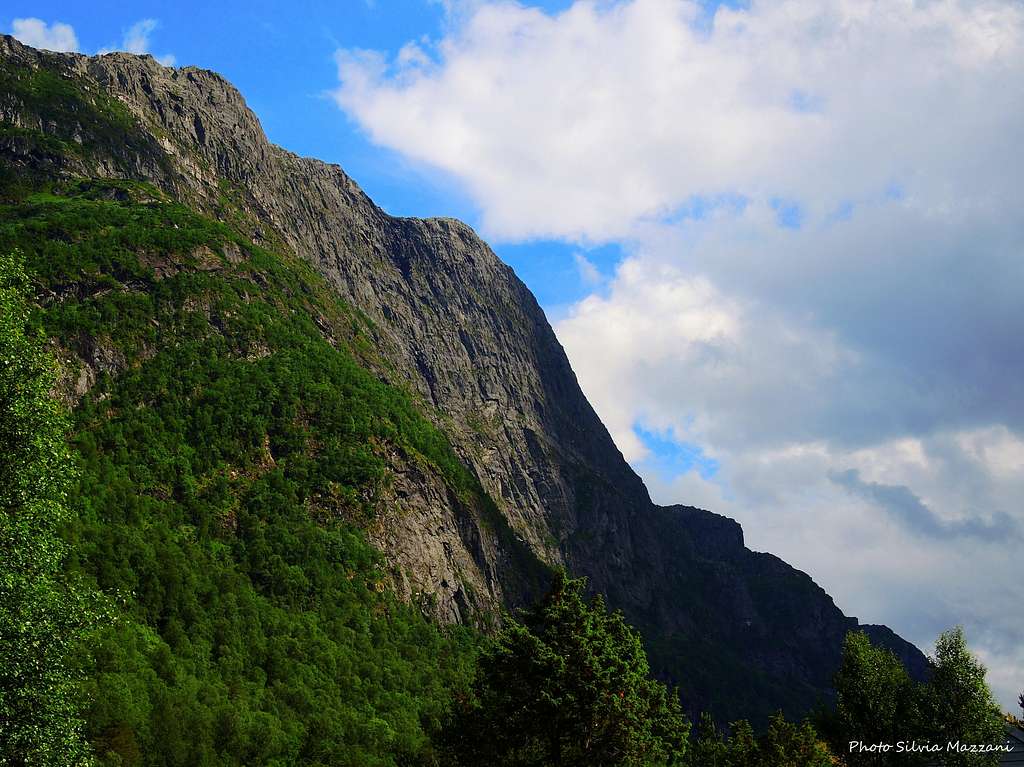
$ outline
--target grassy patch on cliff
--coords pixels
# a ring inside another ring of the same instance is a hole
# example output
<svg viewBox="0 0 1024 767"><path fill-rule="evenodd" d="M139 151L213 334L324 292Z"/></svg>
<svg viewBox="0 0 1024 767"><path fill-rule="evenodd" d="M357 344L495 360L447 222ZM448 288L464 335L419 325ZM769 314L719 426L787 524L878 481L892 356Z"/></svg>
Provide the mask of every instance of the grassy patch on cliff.
<svg viewBox="0 0 1024 767"><path fill-rule="evenodd" d="M88 167L96 156L128 164L125 169L140 158L169 172L170 164L151 136L141 129L132 113L120 102L97 89L86 86L75 73L62 70L55 59L44 59L35 67L16 66L9 63L0 63L0 104L21 115L23 125L0 124L0 141L9 142L22 155L35 155L63 165L67 158L81 159ZM0 178L0 192L10 185L19 186L17 177Z"/></svg>

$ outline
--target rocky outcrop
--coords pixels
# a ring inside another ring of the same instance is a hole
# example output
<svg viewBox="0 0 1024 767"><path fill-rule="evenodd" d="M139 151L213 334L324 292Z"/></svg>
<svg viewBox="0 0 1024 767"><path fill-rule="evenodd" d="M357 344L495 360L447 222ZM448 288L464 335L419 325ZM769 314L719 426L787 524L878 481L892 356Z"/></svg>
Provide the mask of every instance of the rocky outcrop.
<svg viewBox="0 0 1024 767"><path fill-rule="evenodd" d="M856 626L810 578L775 557L746 550L738 523L691 507L656 508L584 396L562 348L530 291L466 225L452 219L397 219L380 210L338 166L296 156L270 143L238 91L217 74L195 68L167 69L151 58L118 53L95 57L40 53L0 36L0 63L26 71L46 70L96 96L96 109L128 112L136 124L116 146L88 134L96 120L53 122L16 97L0 95L0 117L22 129L96 148L86 159L68 161L10 135L0 142L6 164L22 172L123 177L151 182L173 197L246 227L254 241L284 246L315 266L343 299L368 318L378 353L368 362L380 376L412 390L492 498L514 542L495 533L436 480L398 456L393 463L396 478L389 510L370 532L392 565L397 590L445 621L471 622L500 604L515 605L529 597L528 579L509 576L524 561L510 550L519 544L538 559L582 574L645 632L656 668L681 686L693 709L711 704L721 716L754 715L782 706L797 714L827 695L845 631ZM890 633L883 638L913 664L921 660L919 651ZM723 683L734 689L739 678L749 681L750 700L717 694Z"/></svg>
<svg viewBox="0 0 1024 767"><path fill-rule="evenodd" d="M493 570L493 564L500 560L492 539L482 536L471 511L437 475L404 455L392 455L390 462L393 473L391 485L378 513L368 530L371 539L385 554L393 572L392 584L399 597L416 604L439 621L485 627L501 606L500 578Z"/></svg>

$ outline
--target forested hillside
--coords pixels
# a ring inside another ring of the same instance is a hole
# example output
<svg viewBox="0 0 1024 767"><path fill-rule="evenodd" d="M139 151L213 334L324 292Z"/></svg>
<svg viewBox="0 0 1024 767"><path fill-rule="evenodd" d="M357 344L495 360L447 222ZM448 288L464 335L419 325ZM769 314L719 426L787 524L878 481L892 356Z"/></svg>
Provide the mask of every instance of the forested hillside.
<svg viewBox="0 0 1024 767"><path fill-rule="evenodd" d="M128 184L84 184L27 196L0 209L0 251L19 254L46 297L33 322L48 336L66 340L74 354L106 360L108 365L75 408L73 444L81 472L68 500L75 517L68 532L72 563L117 606L111 621L96 629L88 644L88 734L100 752L155 764L211 764L228 755L241 764L387 764L422 747L422 722L437 716L453 685L462 681L473 653L473 636L458 629L441 630L386 590L379 556L363 534L388 486L382 451L398 452L440 476L470 504L479 490L439 432L416 412L408 395L380 383L359 366L344 345L331 346L324 331L358 342L360 321L336 301L325 301L322 286L309 270L239 241L228 228L188 212L151 189Z"/></svg>

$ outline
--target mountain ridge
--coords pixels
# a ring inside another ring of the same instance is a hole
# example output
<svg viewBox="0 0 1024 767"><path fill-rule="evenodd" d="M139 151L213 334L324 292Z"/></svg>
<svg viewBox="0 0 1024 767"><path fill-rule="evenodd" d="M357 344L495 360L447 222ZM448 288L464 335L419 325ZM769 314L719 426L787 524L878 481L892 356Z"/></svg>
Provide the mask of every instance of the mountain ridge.
<svg viewBox="0 0 1024 767"><path fill-rule="evenodd" d="M57 121L17 87L0 96L0 120L16 129L0 135L0 158L15 175L47 178L100 177L143 181L215 218L230 220L256 244L278 243L308 263L363 317L373 350L361 360L380 378L410 391L496 505L491 512L467 511L462 502L401 456L392 458L393 496L387 510L367 531L388 562L394 589L408 601L432 594L427 610L439 621L470 623L500 607L521 606L532 595L527 560L565 566L583 576L643 631L655 670L681 687L691 711L709 707L720 717L761 716L778 707L798 715L827 697L845 631L860 627L894 651L919 675L925 662L919 651L884 627L865 626L846 616L811 578L771 555L746 550L738 522L689 506L656 507L581 391L564 351L530 291L467 225L452 219L394 218L378 208L340 167L297 156L270 143L240 94L222 75L195 68L168 69L151 58L118 53L95 57L37 52L5 36L0 38L0 63L16 72L44 71L95 99L111 125L64 112ZM86 387L102 364L118 372L101 354L77 361ZM125 134L110 142L103 132L117 129ZM508 527L503 539L492 523Z"/></svg>

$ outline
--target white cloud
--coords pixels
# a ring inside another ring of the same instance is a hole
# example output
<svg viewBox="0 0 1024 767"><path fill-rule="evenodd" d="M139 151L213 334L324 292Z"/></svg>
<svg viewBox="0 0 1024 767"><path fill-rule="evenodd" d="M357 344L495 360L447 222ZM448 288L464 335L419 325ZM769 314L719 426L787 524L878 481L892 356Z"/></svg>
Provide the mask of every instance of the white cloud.
<svg viewBox="0 0 1024 767"><path fill-rule="evenodd" d="M37 18L21 18L12 20L12 35L24 44L37 48L61 52L78 52L78 42L74 29L66 23L56 22L49 24Z"/></svg>
<svg viewBox="0 0 1024 767"><path fill-rule="evenodd" d="M375 52L339 50L337 102L376 142L461 180L480 208L485 235L507 240L546 236L585 242L618 241L630 255L600 290L567 311L556 328L584 388L628 459L638 463L648 454L635 425L699 445L723 467L715 478L647 476L657 500L710 506L743 522L750 543L812 573L849 613L889 624L923 646L956 621L964 623L1007 707L1024 684L1019 617L1006 611L1021 583L1015 543L965 534L1005 513L1024 525L1024 335L1019 314L1024 271L1024 155L1018 145L1024 130L1024 78L1024 6L1010 0L753 0L747 9L720 8L711 16L687 0L578 1L558 15L506 2L464 4L443 39L390 58Z"/></svg>
<svg viewBox="0 0 1024 767"><path fill-rule="evenodd" d="M124 34L122 45L123 50L131 53L142 54L149 52L149 37L158 25L157 20L149 18L141 20L130 27Z"/></svg>
<svg viewBox="0 0 1024 767"><path fill-rule="evenodd" d="M117 51L123 51L140 55L151 53L150 35L159 27L159 20L151 18L139 20L125 31L120 45L103 48L98 53L102 54ZM174 66L176 59L175 55L167 53L155 57L163 66Z"/></svg>
<svg viewBox="0 0 1024 767"><path fill-rule="evenodd" d="M583 283L589 286L595 286L603 282L603 278L597 266L592 262L582 253L578 251L573 254L575 265L580 278Z"/></svg>
<svg viewBox="0 0 1024 767"><path fill-rule="evenodd" d="M1019 100L989 97L1019 89L1024 9L1012 2L805 0L752 3L749 10L720 9L708 20L697 3L671 0L638 0L615 3L578 2L556 17L508 2L482 5L433 49L437 62L429 69L339 50L337 102L378 142L460 177L483 208L485 232L503 238L549 235L601 239L630 235L637 219L665 214L695 197L737 192L756 198L796 198L814 211L828 211L848 200L871 199L895 181L914 184L928 205L940 205L953 175L980 199L1005 191L989 185L988 164L1014 145L1003 129L1008 118L1021 119ZM963 156L968 141L973 161Z"/></svg>

